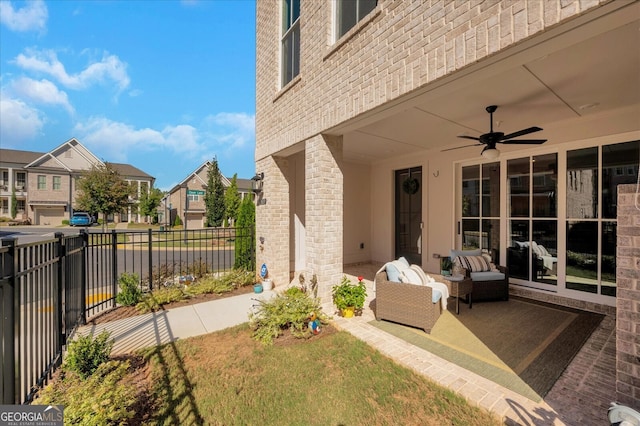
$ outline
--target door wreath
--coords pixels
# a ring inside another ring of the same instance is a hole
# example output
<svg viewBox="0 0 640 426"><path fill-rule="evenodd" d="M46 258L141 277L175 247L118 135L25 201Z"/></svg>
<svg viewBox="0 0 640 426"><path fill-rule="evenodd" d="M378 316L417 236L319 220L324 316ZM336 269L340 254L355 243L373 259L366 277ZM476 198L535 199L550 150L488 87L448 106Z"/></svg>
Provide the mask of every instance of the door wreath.
<svg viewBox="0 0 640 426"><path fill-rule="evenodd" d="M418 192L420 184L419 183L418 179L409 177L405 180L402 185L404 192L408 194L412 195Z"/></svg>

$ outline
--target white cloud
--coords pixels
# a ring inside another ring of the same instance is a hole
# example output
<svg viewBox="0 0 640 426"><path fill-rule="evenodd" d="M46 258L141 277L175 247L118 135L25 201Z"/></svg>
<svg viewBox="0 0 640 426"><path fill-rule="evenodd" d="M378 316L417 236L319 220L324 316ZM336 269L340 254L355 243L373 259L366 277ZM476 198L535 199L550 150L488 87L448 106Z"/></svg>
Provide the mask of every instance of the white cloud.
<svg viewBox="0 0 640 426"><path fill-rule="evenodd" d="M64 86L77 90L84 89L94 84L103 83L110 80L116 83L119 92L127 88L131 82L126 70L127 64L121 61L117 56L104 53L102 59L98 62L93 62L80 72L75 74L70 74L66 71L65 67L59 60L55 51L51 50L44 50L40 51L33 49L27 49L25 52L18 55L15 60L16 65L26 70L31 71L44 73L51 76Z"/></svg>
<svg viewBox="0 0 640 426"><path fill-rule="evenodd" d="M35 138L40 132L43 126L43 121L38 111L17 99L6 98L3 93L0 97L0 117L3 117L0 121L0 140L2 140L4 146L15 146L21 142Z"/></svg>
<svg viewBox="0 0 640 426"><path fill-rule="evenodd" d="M107 157L114 161L126 161L129 154L134 153L138 154L145 151L164 151L169 150L185 156L195 156L205 148L199 144L198 130L188 125L168 126L160 131L148 128L137 129L130 125L100 117L95 117L84 123L80 123L75 126L74 133L91 149L102 153L107 152Z"/></svg>
<svg viewBox="0 0 640 426"><path fill-rule="evenodd" d="M255 115L251 115L243 113L228 113L224 112L209 116L205 120L206 125L211 128L208 133L208 138L219 145L223 145L227 149L243 148L255 139Z"/></svg>
<svg viewBox="0 0 640 426"><path fill-rule="evenodd" d="M71 115L75 112L69 101L67 95L64 91L60 91L51 81L44 79L39 81L24 77L14 80L10 85L11 91L21 98L26 98L37 103L55 105L59 105L65 108Z"/></svg>
<svg viewBox="0 0 640 426"><path fill-rule="evenodd" d="M26 2L24 8L15 9L10 1L0 1L0 22L11 30L16 31L45 30L48 17L48 11L46 6L42 0Z"/></svg>

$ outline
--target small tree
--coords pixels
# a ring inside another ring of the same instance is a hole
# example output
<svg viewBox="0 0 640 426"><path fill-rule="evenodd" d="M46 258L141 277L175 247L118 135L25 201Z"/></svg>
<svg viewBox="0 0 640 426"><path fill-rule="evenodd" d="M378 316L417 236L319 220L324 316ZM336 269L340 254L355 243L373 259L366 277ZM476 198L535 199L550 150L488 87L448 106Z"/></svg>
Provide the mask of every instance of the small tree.
<svg viewBox="0 0 640 426"><path fill-rule="evenodd" d="M230 186L226 189L225 196L225 206L226 210L225 214L225 218L228 222L230 226L234 226L237 220L241 200L238 192L237 183L237 174L235 174L231 180Z"/></svg>
<svg viewBox="0 0 640 426"><path fill-rule="evenodd" d="M161 202L164 193L157 188L152 188L149 192L143 191L141 194L139 202L139 211L142 216L147 216L151 217L153 223L157 223L158 214L157 209Z"/></svg>
<svg viewBox="0 0 640 426"><path fill-rule="evenodd" d="M96 212L103 214L103 229L105 225L107 216L119 212L128 207L129 203L129 196L133 195L132 188L109 163L104 164L95 165L88 171L84 172L77 185L79 193L76 199L77 206L81 209L91 213Z"/></svg>
<svg viewBox="0 0 640 426"><path fill-rule="evenodd" d="M235 245L235 262L234 267L240 269L251 270L255 269L253 254L255 243L255 206L250 197L245 197L241 202L238 215Z"/></svg>
<svg viewBox="0 0 640 426"><path fill-rule="evenodd" d="M221 176L216 158L214 158L208 169L208 175L207 186L204 197L205 205L205 211L207 226L212 227L217 227L221 226L225 212L224 188L222 183Z"/></svg>
<svg viewBox="0 0 640 426"><path fill-rule="evenodd" d="M11 218L14 219L17 215L18 208L17 205L17 199L16 195L15 188L12 189L11 202L11 210L10 215L11 213Z"/></svg>

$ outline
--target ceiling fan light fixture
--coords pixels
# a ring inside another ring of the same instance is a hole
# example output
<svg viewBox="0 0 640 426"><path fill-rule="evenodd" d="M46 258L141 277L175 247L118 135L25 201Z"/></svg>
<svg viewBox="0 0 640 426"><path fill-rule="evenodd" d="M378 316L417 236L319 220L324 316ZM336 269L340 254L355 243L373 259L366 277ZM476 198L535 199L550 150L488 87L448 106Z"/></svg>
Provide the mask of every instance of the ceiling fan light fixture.
<svg viewBox="0 0 640 426"><path fill-rule="evenodd" d="M491 160L497 159L500 155L500 151L494 147L486 146L483 150L481 154L484 158Z"/></svg>

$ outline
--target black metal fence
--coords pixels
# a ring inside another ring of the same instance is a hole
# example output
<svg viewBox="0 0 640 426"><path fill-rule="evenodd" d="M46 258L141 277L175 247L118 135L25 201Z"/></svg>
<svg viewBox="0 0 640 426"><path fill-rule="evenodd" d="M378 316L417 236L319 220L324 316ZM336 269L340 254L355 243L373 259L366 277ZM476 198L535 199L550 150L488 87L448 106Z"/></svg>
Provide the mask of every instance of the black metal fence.
<svg viewBox="0 0 640 426"><path fill-rule="evenodd" d="M124 273L137 274L143 292L175 283L188 276L229 270L237 266L236 250L243 253L249 248L249 257L243 260L243 268L255 270L255 242L253 228L213 228L213 229L170 231L82 232L78 235L68 236L58 233L54 239L42 242L20 245L13 239L3 240L0 249L0 317L2 321L0 331L1 365L0 404L30 403L36 390L50 379L53 370L61 363L63 350L76 328L92 317L115 307L119 277Z"/></svg>

